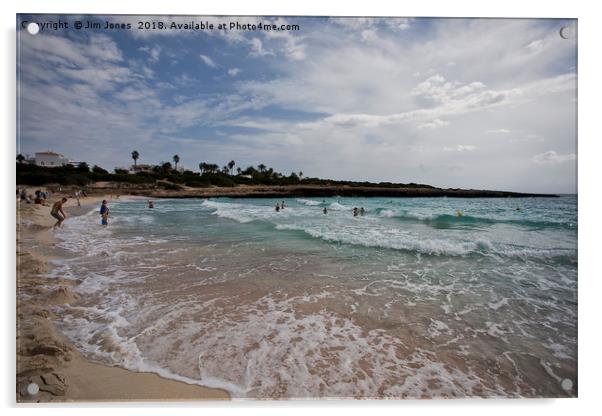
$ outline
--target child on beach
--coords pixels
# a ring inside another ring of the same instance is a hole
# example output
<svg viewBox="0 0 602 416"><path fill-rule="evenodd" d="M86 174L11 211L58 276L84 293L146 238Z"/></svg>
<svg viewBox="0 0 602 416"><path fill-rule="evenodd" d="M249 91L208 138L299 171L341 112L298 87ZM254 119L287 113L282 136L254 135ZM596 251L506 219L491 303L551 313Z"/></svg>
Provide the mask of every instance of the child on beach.
<svg viewBox="0 0 602 416"><path fill-rule="evenodd" d="M108 225L109 209L107 204L108 204L106 200L103 200L102 203L100 210L101 220L101 225L106 226Z"/></svg>

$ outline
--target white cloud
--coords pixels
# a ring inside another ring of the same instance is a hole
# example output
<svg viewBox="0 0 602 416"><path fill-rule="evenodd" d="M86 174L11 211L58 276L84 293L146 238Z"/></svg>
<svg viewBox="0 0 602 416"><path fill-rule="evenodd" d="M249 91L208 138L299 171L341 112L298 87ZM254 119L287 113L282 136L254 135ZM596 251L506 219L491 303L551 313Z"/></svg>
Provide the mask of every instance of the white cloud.
<svg viewBox="0 0 602 416"><path fill-rule="evenodd" d="M217 67L217 65L210 57L206 55L200 54L199 56L204 63L208 66L213 68Z"/></svg>
<svg viewBox="0 0 602 416"><path fill-rule="evenodd" d="M438 74L430 77L426 80L420 83L411 91L411 95L427 103L440 104L448 104L453 102L463 100L473 106L477 106L481 104L500 102L504 100L510 92L488 90L482 82L476 81L470 83L464 84L458 81L448 81L442 76Z"/></svg>
<svg viewBox="0 0 602 416"><path fill-rule="evenodd" d="M559 154L555 151L551 150L537 155L532 158L532 162L533 161L540 164L553 163L561 163L569 161L573 161L576 160L576 156L574 153L564 154Z"/></svg>
<svg viewBox="0 0 602 416"><path fill-rule="evenodd" d="M509 134L510 132L510 130L503 128L499 128L501 129L497 129L487 130L486 133L491 134Z"/></svg>
<svg viewBox="0 0 602 416"><path fill-rule="evenodd" d="M258 56L273 55L273 53L264 49L262 41L259 38L255 37L250 40L251 51L251 55L254 56Z"/></svg>
<svg viewBox="0 0 602 416"><path fill-rule="evenodd" d="M303 60L306 56L306 46L303 42L304 37L295 35L290 31L264 31L265 40L275 44L275 49L287 58L294 61ZM272 22L278 26L290 24L290 22L280 16ZM258 45L260 50L262 49L262 45ZM262 55L259 52L258 55Z"/></svg>
<svg viewBox="0 0 602 416"><path fill-rule="evenodd" d="M468 152L471 152L477 149L477 147L473 145L460 145L460 144L453 147L444 147L444 150L447 151Z"/></svg>
<svg viewBox="0 0 602 416"><path fill-rule="evenodd" d="M527 45L526 44L525 48L533 52L537 52L541 51L544 46L544 41L543 39L539 39L531 42Z"/></svg>
<svg viewBox="0 0 602 416"><path fill-rule="evenodd" d="M328 19L337 24L349 28L354 29L359 29L365 27L371 27L377 22L377 18L365 17L343 17L339 18L334 18Z"/></svg>
<svg viewBox="0 0 602 416"><path fill-rule="evenodd" d="M449 121L438 119L434 119L434 120L424 123L418 125L418 129L435 129L437 128L446 126L450 124Z"/></svg>
<svg viewBox="0 0 602 416"><path fill-rule="evenodd" d="M379 38L375 30L371 29L366 29L361 32L361 36L363 40L367 42L371 42L378 41Z"/></svg>
<svg viewBox="0 0 602 416"><path fill-rule="evenodd" d="M156 45L151 48L152 47L143 47L139 48L140 51L145 52L149 55L149 61L153 63L157 62L159 59L162 49L160 46Z"/></svg>
<svg viewBox="0 0 602 416"><path fill-rule="evenodd" d="M238 75L241 71L240 68L231 68L227 71L230 76L234 77Z"/></svg>
<svg viewBox="0 0 602 416"><path fill-rule="evenodd" d="M393 29L396 30L400 31L404 31L410 28L412 23L414 19L412 18L387 18L389 19L384 19L388 26Z"/></svg>

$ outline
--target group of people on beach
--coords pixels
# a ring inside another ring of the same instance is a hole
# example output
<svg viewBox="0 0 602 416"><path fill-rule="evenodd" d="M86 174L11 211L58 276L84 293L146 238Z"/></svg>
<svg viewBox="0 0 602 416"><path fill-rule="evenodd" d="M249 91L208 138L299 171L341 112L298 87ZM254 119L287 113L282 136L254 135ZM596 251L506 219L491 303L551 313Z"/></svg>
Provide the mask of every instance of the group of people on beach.
<svg viewBox="0 0 602 416"><path fill-rule="evenodd" d="M22 201L28 204L35 203L33 204L48 205L48 200L52 197L52 192L48 191L36 190L32 196L32 194L28 194L26 188L17 189L17 197Z"/></svg>

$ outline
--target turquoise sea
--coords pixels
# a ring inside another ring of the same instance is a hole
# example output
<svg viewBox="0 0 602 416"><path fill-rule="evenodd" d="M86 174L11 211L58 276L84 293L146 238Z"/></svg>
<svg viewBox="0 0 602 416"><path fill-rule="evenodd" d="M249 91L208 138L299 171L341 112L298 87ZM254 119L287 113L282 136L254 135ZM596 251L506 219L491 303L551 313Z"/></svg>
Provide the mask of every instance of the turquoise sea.
<svg viewBox="0 0 602 416"><path fill-rule="evenodd" d="M63 229L55 232L68 256L57 262L52 275L83 280L76 288L83 301L62 307L62 319L58 324L85 354L94 360L228 390L234 398L463 397L560 397L577 395L577 196L563 196L556 198L285 198L285 209L277 213L274 207L282 199L158 199L150 210L145 200L109 203L111 214L108 227L101 227L98 212L67 219ZM352 208L363 207L366 214L353 217Z"/></svg>

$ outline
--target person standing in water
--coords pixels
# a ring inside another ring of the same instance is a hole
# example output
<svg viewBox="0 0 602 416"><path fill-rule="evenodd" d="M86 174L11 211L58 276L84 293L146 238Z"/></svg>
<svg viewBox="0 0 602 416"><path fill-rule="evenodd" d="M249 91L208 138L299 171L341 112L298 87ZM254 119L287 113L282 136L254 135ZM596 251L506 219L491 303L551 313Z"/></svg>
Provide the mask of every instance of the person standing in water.
<svg viewBox="0 0 602 416"><path fill-rule="evenodd" d="M275 210L277 212L281 211L280 210L280 206L279 203L276 203Z"/></svg>
<svg viewBox="0 0 602 416"><path fill-rule="evenodd" d="M323 209L323 214L327 214L328 212L327 208L325 206Z"/></svg>
<svg viewBox="0 0 602 416"><path fill-rule="evenodd" d="M362 217L365 213L364 207L361 207L360 210L360 214Z"/></svg>
<svg viewBox="0 0 602 416"><path fill-rule="evenodd" d="M148 203L148 208L154 208L154 202L151 200L149 200Z"/></svg>
<svg viewBox="0 0 602 416"><path fill-rule="evenodd" d="M281 210L283 210L285 208L284 203L284 201L282 201L281 204Z"/></svg>
<svg viewBox="0 0 602 416"><path fill-rule="evenodd" d="M108 225L109 210L107 201L103 199L102 204L100 209L101 221L101 225L106 226Z"/></svg>
<svg viewBox="0 0 602 416"><path fill-rule="evenodd" d="M63 222L66 217L66 215L63 209L63 204L67 202L67 198L63 197L62 199L54 203L51 210L51 216L57 219L57 223L55 223L54 228L61 227Z"/></svg>
<svg viewBox="0 0 602 416"><path fill-rule="evenodd" d="M356 207L354 207L352 211L353 212L353 216L355 217L358 216L358 208Z"/></svg>

